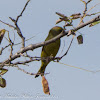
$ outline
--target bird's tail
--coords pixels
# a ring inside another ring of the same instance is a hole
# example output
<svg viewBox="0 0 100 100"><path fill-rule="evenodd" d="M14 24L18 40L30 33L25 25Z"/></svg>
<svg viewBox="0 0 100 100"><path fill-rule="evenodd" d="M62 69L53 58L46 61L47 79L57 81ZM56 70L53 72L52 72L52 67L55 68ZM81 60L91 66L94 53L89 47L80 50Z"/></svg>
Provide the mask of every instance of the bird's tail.
<svg viewBox="0 0 100 100"><path fill-rule="evenodd" d="M39 70L35 76L36 79L39 75L43 76L44 74L44 73L46 66L44 65L45 66L41 66Z"/></svg>

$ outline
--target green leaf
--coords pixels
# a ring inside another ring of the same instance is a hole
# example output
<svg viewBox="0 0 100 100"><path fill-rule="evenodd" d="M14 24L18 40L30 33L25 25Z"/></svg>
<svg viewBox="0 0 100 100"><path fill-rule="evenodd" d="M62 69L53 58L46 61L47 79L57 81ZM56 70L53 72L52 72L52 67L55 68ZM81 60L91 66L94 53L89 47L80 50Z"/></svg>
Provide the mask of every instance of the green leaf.
<svg viewBox="0 0 100 100"><path fill-rule="evenodd" d="M95 26L96 25L100 23L100 21L96 21L98 22L95 22L89 25L89 27Z"/></svg>
<svg viewBox="0 0 100 100"><path fill-rule="evenodd" d="M80 34L77 38L78 44L83 44L83 36L81 35Z"/></svg>
<svg viewBox="0 0 100 100"><path fill-rule="evenodd" d="M0 68L0 75L4 75L8 70L9 69Z"/></svg>
<svg viewBox="0 0 100 100"><path fill-rule="evenodd" d="M0 77L0 87L4 88L5 86L6 88L6 80L4 78Z"/></svg>

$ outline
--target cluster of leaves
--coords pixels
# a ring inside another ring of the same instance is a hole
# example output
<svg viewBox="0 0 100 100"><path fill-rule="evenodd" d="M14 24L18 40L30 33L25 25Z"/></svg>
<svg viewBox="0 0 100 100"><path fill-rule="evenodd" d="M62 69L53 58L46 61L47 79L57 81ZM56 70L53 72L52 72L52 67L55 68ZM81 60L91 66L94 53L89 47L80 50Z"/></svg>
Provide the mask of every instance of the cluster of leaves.
<svg viewBox="0 0 100 100"><path fill-rule="evenodd" d="M98 13L94 13L89 15L89 14L84 16L83 14L83 17L81 13L79 13L73 14L68 17L63 14L62 14L58 12L55 13L59 16L61 17L56 21L56 25L57 24L63 21L65 22L65 25L63 26L64 28L70 26L72 26L74 28L73 24L73 20L79 19L80 18L81 19L80 24L84 23L83 19L85 16L89 16L97 14ZM83 35L81 34L77 36L78 45L79 44L83 44ZM100 21L96 21L92 23L88 26L90 27L94 26L100 23ZM74 34L75 36L75 31ZM70 32L70 31L69 30L69 32Z"/></svg>

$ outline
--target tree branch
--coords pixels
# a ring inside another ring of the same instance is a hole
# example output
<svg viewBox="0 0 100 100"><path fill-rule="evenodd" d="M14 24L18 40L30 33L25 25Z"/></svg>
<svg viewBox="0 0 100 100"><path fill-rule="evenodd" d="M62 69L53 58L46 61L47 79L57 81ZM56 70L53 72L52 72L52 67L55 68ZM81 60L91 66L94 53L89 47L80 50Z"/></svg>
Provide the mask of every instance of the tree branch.
<svg viewBox="0 0 100 100"><path fill-rule="evenodd" d="M20 16L19 14L16 19L16 23L17 23L19 18L21 17L27 6L30 1L31 0L28 0L25 5L21 13L20 12Z"/></svg>
<svg viewBox="0 0 100 100"><path fill-rule="evenodd" d="M20 28L19 28L18 24L17 24L20 17L21 17L27 6L30 1L31 0L28 0L25 5L23 9L20 14L20 15L17 16L16 20L10 17L9 18L13 21L15 25L15 29L16 29L18 34L22 40L22 48L26 47L25 46L25 38L22 33Z"/></svg>
<svg viewBox="0 0 100 100"><path fill-rule="evenodd" d="M73 29L70 30L73 30L69 33L71 34L67 34L70 32L68 31L65 32L65 31L62 32L57 36L47 41L42 42L40 43L34 44L28 45L30 46L25 47L12 56L9 60L9 58L6 60L2 62L0 62L0 67L2 67L6 64L10 64L9 63L17 58L19 58L21 55L22 54L26 52L26 51L33 50L40 47L51 43L56 41L58 39L66 35L69 36L75 32L76 31L92 23L100 20L100 15L87 22L82 24L77 27Z"/></svg>

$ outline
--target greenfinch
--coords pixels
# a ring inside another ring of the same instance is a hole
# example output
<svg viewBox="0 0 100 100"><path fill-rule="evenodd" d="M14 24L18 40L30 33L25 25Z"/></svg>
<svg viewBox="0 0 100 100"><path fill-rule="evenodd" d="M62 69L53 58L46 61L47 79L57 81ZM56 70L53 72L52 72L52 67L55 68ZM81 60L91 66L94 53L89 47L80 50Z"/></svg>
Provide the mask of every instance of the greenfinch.
<svg viewBox="0 0 100 100"><path fill-rule="evenodd" d="M58 51L60 47L60 39L57 39L56 41L44 46L43 47L41 53L41 58L46 58L51 57L49 56L55 57L58 52ZM50 30L48 35L46 39L44 40L46 41L51 39L60 34L64 29L62 27L56 26L54 27ZM35 78L39 76L40 74L42 77L42 74L43 76L46 68L46 66L51 62L48 60L41 60L41 66L38 72L35 76Z"/></svg>

